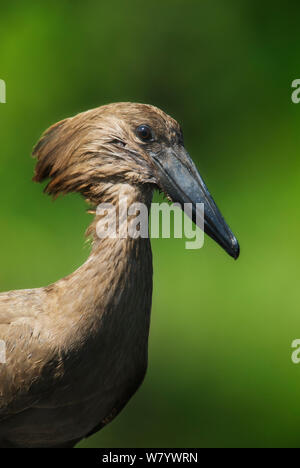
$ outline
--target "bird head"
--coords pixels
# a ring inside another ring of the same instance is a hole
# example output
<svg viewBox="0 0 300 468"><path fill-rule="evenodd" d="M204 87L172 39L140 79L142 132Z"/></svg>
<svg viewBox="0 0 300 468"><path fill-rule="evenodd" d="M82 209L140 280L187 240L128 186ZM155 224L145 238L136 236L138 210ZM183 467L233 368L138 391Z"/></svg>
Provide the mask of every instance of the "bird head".
<svg viewBox="0 0 300 468"><path fill-rule="evenodd" d="M156 107L150 105L130 103L114 103L85 112L59 122L48 129L34 148L33 154L37 159L34 180L38 182L50 179L45 191L54 196L64 193L77 191L94 204L100 203L103 190L109 184L125 183L156 188L164 192L169 199L182 205L189 202L192 206L192 218L196 221L196 203L204 203L204 231L235 259L239 256L239 243L224 220L197 169L184 146L181 128L175 120Z"/></svg>

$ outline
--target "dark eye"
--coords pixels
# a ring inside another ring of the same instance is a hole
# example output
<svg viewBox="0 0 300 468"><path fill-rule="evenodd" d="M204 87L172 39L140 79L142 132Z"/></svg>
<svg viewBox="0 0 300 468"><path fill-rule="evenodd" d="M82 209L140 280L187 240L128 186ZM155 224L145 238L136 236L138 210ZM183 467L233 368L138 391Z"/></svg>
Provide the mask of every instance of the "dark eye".
<svg viewBox="0 0 300 468"><path fill-rule="evenodd" d="M154 138L153 137L152 131L150 127L146 125L140 125L136 130L137 136L143 141L150 141Z"/></svg>

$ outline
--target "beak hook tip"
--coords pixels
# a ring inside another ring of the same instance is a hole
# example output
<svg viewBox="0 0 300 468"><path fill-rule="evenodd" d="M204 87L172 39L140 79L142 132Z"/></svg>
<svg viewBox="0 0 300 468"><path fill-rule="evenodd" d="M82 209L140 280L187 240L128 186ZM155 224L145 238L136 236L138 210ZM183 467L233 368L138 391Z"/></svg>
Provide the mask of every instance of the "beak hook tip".
<svg viewBox="0 0 300 468"><path fill-rule="evenodd" d="M239 258L240 252L240 247L238 242L236 238L234 237L232 241L232 245L231 252L232 257L236 260Z"/></svg>

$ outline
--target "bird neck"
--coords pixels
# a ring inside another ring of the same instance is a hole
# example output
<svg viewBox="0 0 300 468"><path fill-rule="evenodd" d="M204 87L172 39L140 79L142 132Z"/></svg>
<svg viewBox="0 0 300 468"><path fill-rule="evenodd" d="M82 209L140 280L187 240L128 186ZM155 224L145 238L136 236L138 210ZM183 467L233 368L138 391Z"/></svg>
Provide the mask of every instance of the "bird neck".
<svg viewBox="0 0 300 468"><path fill-rule="evenodd" d="M137 325L136 329L147 328L149 323L152 293L152 255L149 235L147 238L126 236L121 236L101 238L97 233L100 216L98 210L94 220L88 230L88 234L92 237L92 249L88 260L73 274L57 283L60 299L64 311L74 323L76 329L76 323L87 330L80 330L80 333L90 334L92 329L96 332L101 328L106 327L105 323L108 319L107 325L109 328L114 323L118 330L122 323L128 321ZM106 191L106 196L101 198L101 207L105 203L110 203L116 208L116 212L120 212L120 203L126 195L128 207L137 202L145 204L150 209L152 195L152 191L146 188L134 187L125 183L118 186L108 187ZM122 216L117 229L117 234L124 231L125 220Z"/></svg>
<svg viewBox="0 0 300 468"><path fill-rule="evenodd" d="M110 250L124 245L127 250L135 249L141 245L149 243L139 241L149 237L148 224L148 216L151 204L153 193L153 189L145 185L132 185L125 183L114 184L108 183L103 186L101 197L93 203L98 207L94 211L96 216L87 231L87 236L92 240L92 246L91 257L95 256L102 255L103 250ZM138 225L141 220L142 226Z"/></svg>

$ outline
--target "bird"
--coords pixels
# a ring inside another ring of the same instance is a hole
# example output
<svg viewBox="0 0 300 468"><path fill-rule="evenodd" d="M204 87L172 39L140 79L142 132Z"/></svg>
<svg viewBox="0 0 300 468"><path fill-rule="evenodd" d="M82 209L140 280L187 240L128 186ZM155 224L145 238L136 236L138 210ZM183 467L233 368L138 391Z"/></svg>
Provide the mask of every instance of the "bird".
<svg viewBox="0 0 300 468"><path fill-rule="evenodd" d="M154 190L162 191L169 200L183 207L185 203L191 203L193 221L198 203L204 203L204 231L236 260L239 255L239 243L222 216L189 154L185 148L181 126L165 112L149 104L123 102L104 105L62 120L45 131L32 151L36 160L34 182L46 182L45 192L55 198L73 191L81 194L87 202L94 217L86 233L91 242L90 254L86 262L71 274L46 287L0 293L0 339L5 343L6 361L0 365L0 448L72 448L80 441L103 428L118 415L143 382L147 369L153 274L150 236L128 236L102 237L97 234L97 225L102 219L95 207L107 203L119 210L120 194L128 199L128 204L141 203L150 208Z"/></svg>

